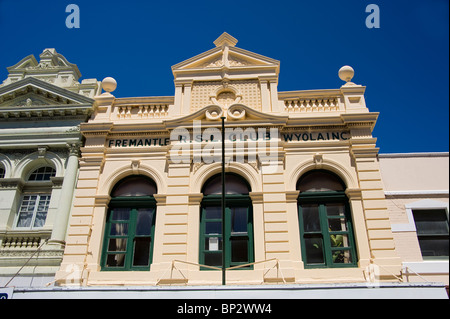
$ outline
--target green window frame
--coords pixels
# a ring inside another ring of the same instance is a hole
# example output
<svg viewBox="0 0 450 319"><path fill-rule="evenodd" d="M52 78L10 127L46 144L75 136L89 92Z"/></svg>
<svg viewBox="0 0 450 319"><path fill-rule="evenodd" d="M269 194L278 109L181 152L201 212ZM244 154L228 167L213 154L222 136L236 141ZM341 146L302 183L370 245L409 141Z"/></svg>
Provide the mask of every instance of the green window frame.
<svg viewBox="0 0 450 319"><path fill-rule="evenodd" d="M335 192L322 192L310 194L301 194L298 199L298 208L302 255L302 258L305 264L305 268L330 268L353 267L357 266L357 260L351 215L347 197L343 193Z"/></svg>
<svg viewBox="0 0 450 319"><path fill-rule="evenodd" d="M225 221L225 242L222 237L221 195L209 195L204 198L202 202L200 228L200 254L199 263L203 265L222 267L222 246L224 241L225 243L225 267L228 268L254 262L253 216L252 204L249 195L235 194L237 195L226 195ZM237 269L253 269L252 265ZM201 270L212 270L209 268L201 267Z"/></svg>
<svg viewBox="0 0 450 319"><path fill-rule="evenodd" d="M101 271L142 271L149 270L153 259L153 253L156 211L156 202L153 196L144 196L142 197L123 197L113 198L110 203L105 227L101 263Z"/></svg>

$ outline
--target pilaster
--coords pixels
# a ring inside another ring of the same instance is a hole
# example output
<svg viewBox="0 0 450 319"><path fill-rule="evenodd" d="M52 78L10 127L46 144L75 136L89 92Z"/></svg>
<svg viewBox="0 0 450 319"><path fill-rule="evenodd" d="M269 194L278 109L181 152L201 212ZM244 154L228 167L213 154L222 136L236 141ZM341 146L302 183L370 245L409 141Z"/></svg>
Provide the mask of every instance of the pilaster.
<svg viewBox="0 0 450 319"><path fill-rule="evenodd" d="M401 271L401 260L397 256L387 208L387 204L383 192L384 188L380 172L379 164L377 158L377 149L370 147L364 148L360 147L350 150L355 163L359 181L361 194L360 195L364 213L365 224L370 252L370 259L375 265L379 266L379 280L394 280L395 276L399 276Z"/></svg>

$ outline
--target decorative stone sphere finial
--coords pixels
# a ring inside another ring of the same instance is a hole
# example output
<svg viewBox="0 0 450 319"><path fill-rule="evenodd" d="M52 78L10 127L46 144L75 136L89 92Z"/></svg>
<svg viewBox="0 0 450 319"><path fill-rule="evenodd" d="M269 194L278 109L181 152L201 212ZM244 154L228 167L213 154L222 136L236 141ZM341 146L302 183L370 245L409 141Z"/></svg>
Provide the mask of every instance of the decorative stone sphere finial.
<svg viewBox="0 0 450 319"><path fill-rule="evenodd" d="M104 78L101 85L102 85L103 90L109 93L114 91L116 89L117 85L117 83L115 79L111 77L108 77Z"/></svg>
<svg viewBox="0 0 450 319"><path fill-rule="evenodd" d="M346 82L350 82L352 79L354 75L354 69L350 66L346 65L346 66L341 67L338 73L340 79Z"/></svg>

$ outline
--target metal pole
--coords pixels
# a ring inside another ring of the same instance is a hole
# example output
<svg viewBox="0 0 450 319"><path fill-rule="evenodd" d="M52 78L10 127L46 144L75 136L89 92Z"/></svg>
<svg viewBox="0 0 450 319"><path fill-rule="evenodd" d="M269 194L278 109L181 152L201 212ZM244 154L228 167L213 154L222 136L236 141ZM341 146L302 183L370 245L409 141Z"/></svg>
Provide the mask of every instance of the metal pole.
<svg viewBox="0 0 450 319"><path fill-rule="evenodd" d="M225 249L226 245L225 232L225 196L226 192L225 187L225 121L225 117L221 117L222 123L222 131L221 129L222 137L222 171L221 175L222 181L222 196L221 200L222 220L222 285L226 285L226 280Z"/></svg>

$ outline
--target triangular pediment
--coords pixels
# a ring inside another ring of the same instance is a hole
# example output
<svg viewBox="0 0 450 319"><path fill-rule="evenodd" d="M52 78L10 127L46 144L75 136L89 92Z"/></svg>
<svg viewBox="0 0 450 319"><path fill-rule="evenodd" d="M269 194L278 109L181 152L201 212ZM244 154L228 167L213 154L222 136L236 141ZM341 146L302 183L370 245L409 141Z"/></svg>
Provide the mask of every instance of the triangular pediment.
<svg viewBox="0 0 450 319"><path fill-rule="evenodd" d="M30 77L2 87L0 87L0 120L8 120L12 119L17 120L33 118L52 118L56 116L85 116L91 112L93 108L94 100L82 95L64 89L34 78Z"/></svg>
<svg viewBox="0 0 450 319"><path fill-rule="evenodd" d="M216 47L173 66L172 69L174 73L185 70L196 70L221 69L225 68L229 69L251 67L272 67L279 68L279 61L264 56L259 54L235 47L237 40L228 34L224 32L214 43Z"/></svg>
<svg viewBox="0 0 450 319"><path fill-rule="evenodd" d="M182 62L172 67L173 71L182 70L207 69L212 69L231 68L254 67L258 66L260 67L271 66L275 67L279 66L279 61L245 50L232 47L226 52L221 48L216 48Z"/></svg>
<svg viewBox="0 0 450 319"><path fill-rule="evenodd" d="M30 77L5 86L0 87L0 108L7 107L33 107L31 106L39 107L44 106L67 105L93 104L94 100L76 93L70 91L31 77Z"/></svg>

